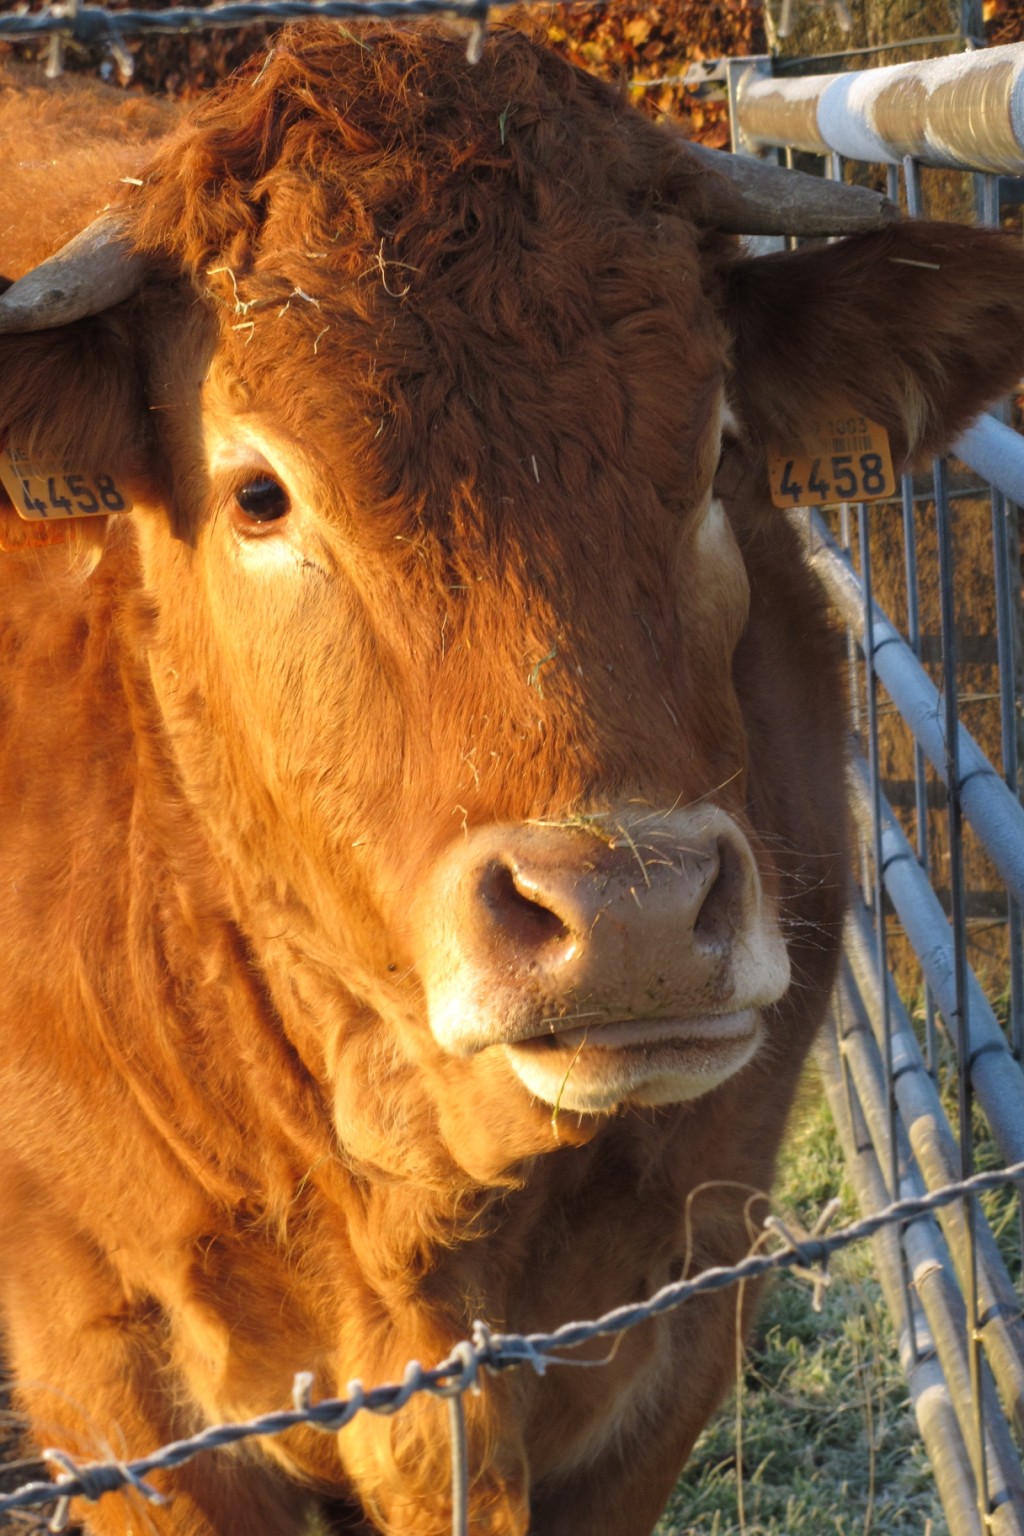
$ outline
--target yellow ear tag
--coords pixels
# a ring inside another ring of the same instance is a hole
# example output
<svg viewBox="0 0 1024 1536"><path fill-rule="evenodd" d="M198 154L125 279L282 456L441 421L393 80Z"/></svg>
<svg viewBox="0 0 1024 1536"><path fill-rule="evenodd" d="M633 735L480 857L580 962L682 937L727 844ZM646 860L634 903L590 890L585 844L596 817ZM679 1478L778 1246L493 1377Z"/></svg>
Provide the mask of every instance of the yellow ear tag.
<svg viewBox="0 0 1024 1536"><path fill-rule="evenodd" d="M806 432L802 440L783 452L773 452L767 457L772 500L778 507L817 506L847 501L869 501L893 495L896 489L889 439L884 427L861 414L852 413L822 420Z"/></svg>
<svg viewBox="0 0 1024 1536"><path fill-rule="evenodd" d="M124 489L109 474L75 473L65 468L32 462L17 449L7 446L0 454L0 478L20 519L31 523L61 521L130 511L132 504Z"/></svg>

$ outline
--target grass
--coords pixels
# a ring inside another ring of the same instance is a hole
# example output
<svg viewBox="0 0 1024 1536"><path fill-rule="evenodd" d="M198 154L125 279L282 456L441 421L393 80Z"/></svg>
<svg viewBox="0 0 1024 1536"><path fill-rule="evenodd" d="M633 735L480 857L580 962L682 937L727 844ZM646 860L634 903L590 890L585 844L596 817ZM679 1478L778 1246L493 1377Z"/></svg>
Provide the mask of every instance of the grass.
<svg viewBox="0 0 1024 1536"><path fill-rule="evenodd" d="M763 1302L750 1346L741 1391L742 1429L738 1440L736 1395L703 1434L657 1530L657 1536L927 1536L947 1536L947 1526L915 1426L882 1294L873 1276L870 1246L863 1243L836 1256L821 1313L813 1312L811 1286L786 1274L777 1277ZM843 1198L839 1222L850 1222L858 1212L842 1173L842 1160L823 1098L809 1078L785 1154L775 1206L809 1227L833 1194ZM737 1444L741 1447L742 1489L738 1472Z"/></svg>

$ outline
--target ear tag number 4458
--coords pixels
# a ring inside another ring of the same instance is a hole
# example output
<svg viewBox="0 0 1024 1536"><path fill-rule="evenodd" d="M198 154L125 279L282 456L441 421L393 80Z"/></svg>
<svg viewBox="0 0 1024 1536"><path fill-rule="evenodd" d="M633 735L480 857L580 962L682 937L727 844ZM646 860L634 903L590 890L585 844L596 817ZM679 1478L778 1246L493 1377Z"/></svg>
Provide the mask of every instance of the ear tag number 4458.
<svg viewBox="0 0 1024 1536"><path fill-rule="evenodd" d="M896 482L886 428L859 414L851 413L846 416L821 421L788 451L769 453L768 464L772 500L778 507L815 506L847 501L868 501L895 494Z"/></svg>
<svg viewBox="0 0 1024 1536"><path fill-rule="evenodd" d="M131 509L131 500L110 474L76 473L65 468L38 464L27 459L16 450L8 448L0 453L0 478L19 517L28 522L70 519L125 512Z"/></svg>

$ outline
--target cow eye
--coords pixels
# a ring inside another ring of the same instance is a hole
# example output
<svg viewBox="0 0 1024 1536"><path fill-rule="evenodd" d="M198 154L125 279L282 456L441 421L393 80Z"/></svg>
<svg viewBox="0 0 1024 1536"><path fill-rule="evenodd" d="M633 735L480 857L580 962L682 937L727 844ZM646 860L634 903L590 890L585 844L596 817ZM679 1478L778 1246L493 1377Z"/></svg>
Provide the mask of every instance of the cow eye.
<svg viewBox="0 0 1024 1536"><path fill-rule="evenodd" d="M268 524L279 520L286 516L290 508L288 495L278 481L269 476L261 476L248 482L237 491L235 499L239 508L246 518L257 524Z"/></svg>
<svg viewBox="0 0 1024 1536"><path fill-rule="evenodd" d="M739 438L732 432L727 430L722 433L719 456L713 480L717 480L725 468L732 454L739 446Z"/></svg>

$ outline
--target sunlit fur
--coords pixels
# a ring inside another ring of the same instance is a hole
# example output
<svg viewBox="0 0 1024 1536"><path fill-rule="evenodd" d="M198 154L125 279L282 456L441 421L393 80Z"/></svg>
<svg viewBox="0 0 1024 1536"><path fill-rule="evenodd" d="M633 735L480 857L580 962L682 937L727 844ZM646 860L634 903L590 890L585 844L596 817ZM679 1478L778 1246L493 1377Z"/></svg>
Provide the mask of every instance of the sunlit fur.
<svg viewBox="0 0 1024 1536"><path fill-rule="evenodd" d="M0 187L0 286L25 272L103 211L122 192L121 179L136 176L152 155L155 143L172 128L178 114L169 103L136 95L126 96L85 77L64 76L55 81L46 80L42 70L0 68L0 141L5 145L4 172Z"/></svg>
<svg viewBox="0 0 1024 1536"><path fill-rule="evenodd" d="M313 1371L315 1397L400 1376L408 1358L439 1359L479 1316L497 1328L546 1329L649 1293L683 1268L730 1262L746 1250L748 1188L767 1190L788 1106L833 975L845 877L842 685L822 598L761 484L764 443L828 404L865 410L888 425L898 454L940 441L1017 374L1024 337L1022 256L996 235L924 225L757 263L701 224L703 180L676 137L514 32L494 35L477 66L445 32L318 27L281 33L268 59L195 109L147 164L81 160L78 217L117 199L154 272L138 299L62 331L0 340L0 432L45 463L122 475L138 510L109 528L103 560L83 584L56 550L0 564L0 860L1 1296L10 1357L37 1440L88 1456L137 1454L206 1423L287 1404L295 1370ZM491 823L572 822L622 806L653 816L702 802L722 807L749 838L799 982L763 1017L763 1039L749 1065L694 1102L582 1116L531 1099L499 1047L456 1058L430 1036L416 961L415 896L459 839ZM602 1369L504 1373L467 1400L473 1536L645 1536L733 1369L735 1296L724 1293L630 1333ZM174 1536L298 1536L317 1498L364 1532L437 1536L451 1528L444 1405L420 1400L390 1420L363 1414L336 1437L303 1431L153 1478L175 1498L159 1509L121 1495L75 1511L100 1536L152 1529ZM279 475L292 507L282 526L254 534L234 500L250 467ZM46 173L18 194L35 212L59 245L64 187ZM712 493L723 386L739 424ZM2 267L10 278L38 256L10 239Z"/></svg>

